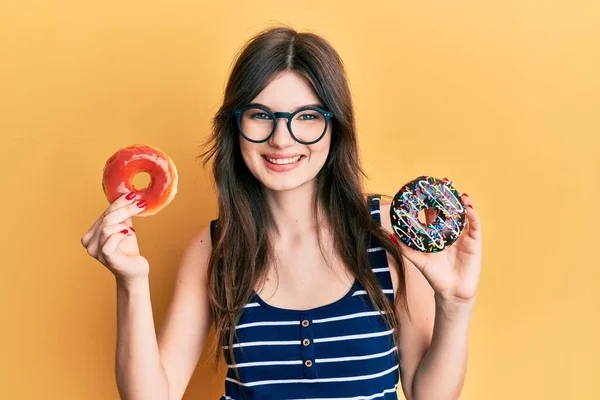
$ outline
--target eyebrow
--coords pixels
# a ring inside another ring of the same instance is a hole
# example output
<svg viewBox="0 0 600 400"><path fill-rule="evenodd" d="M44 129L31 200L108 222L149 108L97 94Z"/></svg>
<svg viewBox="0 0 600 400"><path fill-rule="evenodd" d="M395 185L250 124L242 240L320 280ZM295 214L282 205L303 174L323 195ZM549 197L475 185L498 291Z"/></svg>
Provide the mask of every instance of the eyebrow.
<svg viewBox="0 0 600 400"><path fill-rule="evenodd" d="M323 105L320 103L308 103L310 104L306 104L295 107L292 112L302 108L305 107L314 107L323 108ZM251 103L253 104L262 106L267 108L272 111L274 110L270 107L266 105L261 103L255 102L256 103Z"/></svg>

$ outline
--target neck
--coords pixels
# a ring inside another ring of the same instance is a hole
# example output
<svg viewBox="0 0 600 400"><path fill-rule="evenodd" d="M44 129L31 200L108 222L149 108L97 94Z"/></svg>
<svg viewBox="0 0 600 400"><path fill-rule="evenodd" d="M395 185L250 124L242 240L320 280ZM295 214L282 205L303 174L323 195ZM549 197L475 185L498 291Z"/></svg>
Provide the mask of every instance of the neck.
<svg viewBox="0 0 600 400"><path fill-rule="evenodd" d="M266 189L266 199L272 213L274 224L272 233L275 239L292 240L297 240L315 233L317 226L317 219L313 205L316 194L316 184L312 181L293 190L285 191L273 191Z"/></svg>

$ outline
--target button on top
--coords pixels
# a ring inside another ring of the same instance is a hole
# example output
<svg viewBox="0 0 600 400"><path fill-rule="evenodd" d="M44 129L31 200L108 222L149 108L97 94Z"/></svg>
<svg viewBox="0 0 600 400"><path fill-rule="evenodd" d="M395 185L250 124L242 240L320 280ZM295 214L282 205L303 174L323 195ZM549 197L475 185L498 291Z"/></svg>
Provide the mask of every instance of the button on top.
<svg viewBox="0 0 600 400"><path fill-rule="evenodd" d="M309 325L309 321L307 320L303 320L301 323L303 327L308 327Z"/></svg>
<svg viewBox="0 0 600 400"><path fill-rule="evenodd" d="M312 365L312 361L310 360L306 360L304 363L305 366L307 367L311 367Z"/></svg>
<svg viewBox="0 0 600 400"><path fill-rule="evenodd" d="M307 346L310 345L310 340L306 338L302 341L303 346Z"/></svg>

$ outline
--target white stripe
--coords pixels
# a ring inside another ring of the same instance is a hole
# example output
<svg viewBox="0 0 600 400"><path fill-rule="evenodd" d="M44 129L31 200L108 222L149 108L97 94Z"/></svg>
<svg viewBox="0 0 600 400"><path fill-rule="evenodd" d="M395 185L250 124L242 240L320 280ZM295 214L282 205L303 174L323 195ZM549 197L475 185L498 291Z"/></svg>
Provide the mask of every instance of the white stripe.
<svg viewBox="0 0 600 400"><path fill-rule="evenodd" d="M271 326L292 325L298 325L301 323L298 321L266 321L264 322L257 322L242 324L236 327L236 329L240 329L249 327L262 326Z"/></svg>
<svg viewBox="0 0 600 400"><path fill-rule="evenodd" d="M378 315L385 313L386 312L371 311L373 312L364 312L333 317L320 319L316 319L311 322L316 323L323 323L333 321L343 320L361 317L365 316Z"/></svg>
<svg viewBox="0 0 600 400"><path fill-rule="evenodd" d="M372 197L371 200L374 201L380 201L382 200L378 197Z"/></svg>
<svg viewBox="0 0 600 400"><path fill-rule="evenodd" d="M388 335L392 333L394 329L393 328L387 331L379 332L364 334L360 334L340 336L333 337L317 338L313 339L313 343L318 343L331 342L347 340L358 339L377 337L384 336Z"/></svg>
<svg viewBox="0 0 600 400"><path fill-rule="evenodd" d="M389 267L384 267L386 268L374 268L372 269L374 273L385 272L389 271Z"/></svg>
<svg viewBox="0 0 600 400"><path fill-rule="evenodd" d="M394 330L392 329L387 331L364 334L359 334L342 336L319 338L312 339L314 343L332 342L337 341L356 339L368 338L388 335ZM251 342L237 343L233 345L233 348L244 347L249 347L267 345L298 345L302 343L298 340L293 341L265 341ZM223 349L228 349L230 346L222 346Z"/></svg>
<svg viewBox="0 0 600 400"><path fill-rule="evenodd" d="M375 394L368 396L361 396L341 398L316 398L294 399L296 400L370 400L376 398L385 396L385 394L389 393L393 393L397 391L397 385L398 387L397 383L393 388L387 389L380 393Z"/></svg>
<svg viewBox="0 0 600 400"><path fill-rule="evenodd" d="M373 248L368 248L367 251L370 252L374 252L384 250L384 248L382 247L377 247Z"/></svg>
<svg viewBox="0 0 600 400"><path fill-rule="evenodd" d="M252 362L242 363L231 365L227 364L229 368L237 368L246 367L259 366L282 365L292 365L303 364L302 360L292 360L290 361L272 361L256 362Z"/></svg>
<svg viewBox="0 0 600 400"><path fill-rule="evenodd" d="M351 356L345 357L329 358L315 359L315 363L323 363L338 362L351 361L371 359L385 356L395 351L398 347L393 347L387 351L379 353L360 356ZM237 368L248 367L261 366L284 365L299 365L303 364L303 360L291 360L287 361L272 361L252 362L242 363L231 365L227 364L229 368Z"/></svg>
<svg viewBox="0 0 600 400"><path fill-rule="evenodd" d="M351 356L345 357L331 358L315 359L315 362L318 363L339 362L348 361L363 360L381 357L385 356L395 351L398 347L394 347L387 351L375 354L371 354L362 356Z"/></svg>
<svg viewBox="0 0 600 400"><path fill-rule="evenodd" d="M257 307L261 305L258 303L247 303L244 307L244 308Z"/></svg>
<svg viewBox="0 0 600 400"><path fill-rule="evenodd" d="M362 295L366 295L368 293L364 290L356 290L352 296ZM393 289L384 289L382 290L384 294L389 293L389 294L393 294Z"/></svg>
<svg viewBox="0 0 600 400"><path fill-rule="evenodd" d="M343 320L367 316L383 314L383 312L372 311L374 312L364 312L333 317L320 319L316 319L311 322L315 323L323 323L333 321ZM236 329L241 329L249 327L262 326L270 326L293 325L299 325L301 321L266 321L262 322L257 322L242 324L236 327Z"/></svg>
<svg viewBox="0 0 600 400"><path fill-rule="evenodd" d="M225 400L234 400L232 397L225 395L224 396Z"/></svg>
<svg viewBox="0 0 600 400"><path fill-rule="evenodd" d="M380 214L380 210L374 210L370 213L371 215L376 214Z"/></svg>
<svg viewBox="0 0 600 400"><path fill-rule="evenodd" d="M273 384L298 383L344 382L359 380L366 380L380 377L385 375L393 371L398 369L398 363L395 366L387 370L377 373L368 375L344 377L332 378L304 379L296 379L274 380L255 381L253 382L243 383L229 377L226 377L226 380L237 384L241 386L249 387L262 385Z"/></svg>
<svg viewBox="0 0 600 400"><path fill-rule="evenodd" d="M233 348L244 347L249 347L265 345L298 345L302 343L298 340L296 341L265 341L253 342L237 343L233 345ZM223 349L227 349L230 347L228 346L223 346Z"/></svg>

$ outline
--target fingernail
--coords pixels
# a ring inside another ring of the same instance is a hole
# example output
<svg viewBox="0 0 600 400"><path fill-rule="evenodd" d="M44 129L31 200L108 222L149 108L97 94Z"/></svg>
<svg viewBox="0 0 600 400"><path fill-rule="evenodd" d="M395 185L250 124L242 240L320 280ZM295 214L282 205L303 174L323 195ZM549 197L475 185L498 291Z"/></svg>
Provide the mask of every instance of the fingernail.
<svg viewBox="0 0 600 400"><path fill-rule="evenodd" d="M123 234L127 234L128 232L128 230L126 229L119 231Z"/></svg>
<svg viewBox="0 0 600 400"><path fill-rule="evenodd" d="M127 194L126 199L128 200L132 200L135 196L135 192L131 192Z"/></svg>
<svg viewBox="0 0 600 400"><path fill-rule="evenodd" d="M145 207L146 203L146 201L144 200L142 200L138 202L137 205L140 208Z"/></svg>
<svg viewBox="0 0 600 400"><path fill-rule="evenodd" d="M472 205L470 204L468 204L468 208L469 207L472 209L474 209Z"/></svg>
<svg viewBox="0 0 600 400"><path fill-rule="evenodd" d="M134 232L135 232L135 229L132 227L128 227Z"/></svg>
<svg viewBox="0 0 600 400"><path fill-rule="evenodd" d="M469 197L467 193L463 193L463 195Z"/></svg>
<svg viewBox="0 0 600 400"><path fill-rule="evenodd" d="M389 233L389 238L397 245L399 245L400 244L398 240L394 234L392 232L390 235Z"/></svg>
<svg viewBox="0 0 600 400"><path fill-rule="evenodd" d="M442 178L442 180L447 182L450 180L446 177Z"/></svg>

